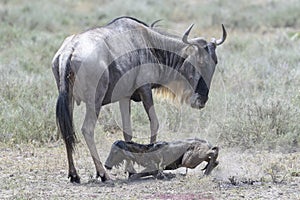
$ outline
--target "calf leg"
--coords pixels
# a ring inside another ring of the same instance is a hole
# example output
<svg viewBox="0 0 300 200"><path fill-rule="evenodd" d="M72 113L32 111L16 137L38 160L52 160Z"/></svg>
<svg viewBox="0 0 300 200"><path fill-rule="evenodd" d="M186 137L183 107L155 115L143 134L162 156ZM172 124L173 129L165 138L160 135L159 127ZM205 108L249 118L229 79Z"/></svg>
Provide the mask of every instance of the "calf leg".
<svg viewBox="0 0 300 200"><path fill-rule="evenodd" d="M138 173L133 174L128 178L131 180L136 180L140 178L148 176L152 176L157 177L158 173L158 170L153 170L155 171L149 171Z"/></svg>
<svg viewBox="0 0 300 200"><path fill-rule="evenodd" d="M119 101L119 105L121 113L122 122L123 130L123 134L125 141L131 141L132 139L131 119L131 115L130 114L131 110L130 103L131 102L129 98L126 98ZM131 174L135 174L136 172L131 161L127 161L126 159L125 163L126 167L125 167L127 172L129 173L129 177Z"/></svg>
<svg viewBox="0 0 300 200"><path fill-rule="evenodd" d="M133 166L133 162L129 160L126 160L125 163L125 171L129 173L128 174L129 177L133 175L134 174L136 174L136 171Z"/></svg>

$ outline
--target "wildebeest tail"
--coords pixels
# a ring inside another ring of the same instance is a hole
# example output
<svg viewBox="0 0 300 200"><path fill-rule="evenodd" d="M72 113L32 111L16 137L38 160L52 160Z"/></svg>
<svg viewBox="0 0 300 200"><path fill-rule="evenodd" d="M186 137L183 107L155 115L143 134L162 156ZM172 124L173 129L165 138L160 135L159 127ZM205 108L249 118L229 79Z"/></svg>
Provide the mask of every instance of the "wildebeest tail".
<svg viewBox="0 0 300 200"><path fill-rule="evenodd" d="M59 82L60 80L59 89L59 95L57 100L56 109L56 114L57 124L60 131L62 135L64 141L66 145L67 151L73 152L75 147L76 139L76 137L73 124L73 93L72 83L71 81L72 73L70 65L70 61L72 54L73 53L69 53L69 54L60 55L59 62Z"/></svg>

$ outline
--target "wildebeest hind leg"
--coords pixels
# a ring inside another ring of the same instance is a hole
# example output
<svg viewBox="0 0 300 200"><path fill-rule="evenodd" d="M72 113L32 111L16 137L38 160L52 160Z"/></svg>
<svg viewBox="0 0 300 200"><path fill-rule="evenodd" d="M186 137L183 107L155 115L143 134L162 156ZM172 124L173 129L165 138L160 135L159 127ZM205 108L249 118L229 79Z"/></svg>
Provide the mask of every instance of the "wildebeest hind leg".
<svg viewBox="0 0 300 200"><path fill-rule="evenodd" d="M70 180L73 184L74 182L76 183L80 183L80 178L77 173L76 168L75 169L73 158L72 152L67 146L67 153L68 161L69 171L68 178L70 178Z"/></svg>
<svg viewBox="0 0 300 200"><path fill-rule="evenodd" d="M97 120L98 115L100 110L100 106L97 110L98 110L96 113L93 105L86 104L86 113L84 122L82 128L82 132L83 134L89 150L95 165L97 173L97 177L99 177L100 176L102 181L107 181L105 180L110 179L104 168L97 151L94 139L94 131Z"/></svg>

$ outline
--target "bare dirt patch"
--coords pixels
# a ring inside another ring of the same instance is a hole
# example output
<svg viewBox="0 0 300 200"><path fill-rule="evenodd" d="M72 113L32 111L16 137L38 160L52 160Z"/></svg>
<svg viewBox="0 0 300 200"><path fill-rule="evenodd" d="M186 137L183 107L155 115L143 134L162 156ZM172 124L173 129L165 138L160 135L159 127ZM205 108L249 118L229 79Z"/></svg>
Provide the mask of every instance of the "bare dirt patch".
<svg viewBox="0 0 300 200"><path fill-rule="evenodd" d="M75 156L77 160L76 165L79 171L81 178L81 184L73 184L68 182L67 175L67 165L64 144L57 144L39 148L29 145L20 145L12 147L2 144L0 150L0 199L63 199L67 198L78 199L88 199L92 198L105 199L114 199L118 198L127 199L300 199L300 179L299 175L300 167L300 152L285 154L280 153L260 152L253 153L248 152L240 153L231 149L224 149L220 151L219 158L220 162L219 166L215 169L210 177L203 177L201 169L204 166L200 166L194 170L189 170L187 175L184 175L186 169L180 169L172 172L176 178L165 180L156 180L153 178L146 178L142 180L134 181L128 181L126 174L125 175L122 168L113 170L109 173L114 180L104 183L94 179L94 167L87 151L85 145L79 144ZM102 148L108 148L104 144L100 151L104 160L108 150Z"/></svg>

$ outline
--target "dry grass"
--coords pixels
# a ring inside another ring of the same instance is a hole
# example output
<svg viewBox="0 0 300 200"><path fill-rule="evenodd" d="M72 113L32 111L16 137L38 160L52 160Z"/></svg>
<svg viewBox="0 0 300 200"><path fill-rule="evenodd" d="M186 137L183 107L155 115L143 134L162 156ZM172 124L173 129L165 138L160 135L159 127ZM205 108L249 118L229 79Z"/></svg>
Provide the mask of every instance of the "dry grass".
<svg viewBox="0 0 300 200"><path fill-rule="evenodd" d="M2 181L0 185L1 198L6 199L43 199L47 198L54 199L70 198L77 199L87 198L108 199L114 199L118 198L127 199L201 199L237 199L241 198L250 199L299 199L298 189L300 185L299 180L299 174L297 177L294 172L300 172L300 153L283 154L264 152L250 152L241 154L237 151L232 149L222 150L220 156L220 165L215 169L210 177L202 177L201 165L194 170L189 170L186 176L181 175L186 171L183 168L172 172L177 176L169 180L155 180L151 178L137 181L127 181L127 178L123 171L125 168L115 169L110 172L114 182L102 183L98 180L93 179L95 171L90 157L84 144L79 144L75 155L77 164L82 181L82 184L70 184L67 178L67 170L65 154L65 150L62 143L57 143L38 148L31 145L18 145L13 148L1 143L0 156L0 177ZM101 145L98 143L99 150L102 158L105 158L107 151L107 145ZM105 143L116 140L116 136L107 136Z"/></svg>

